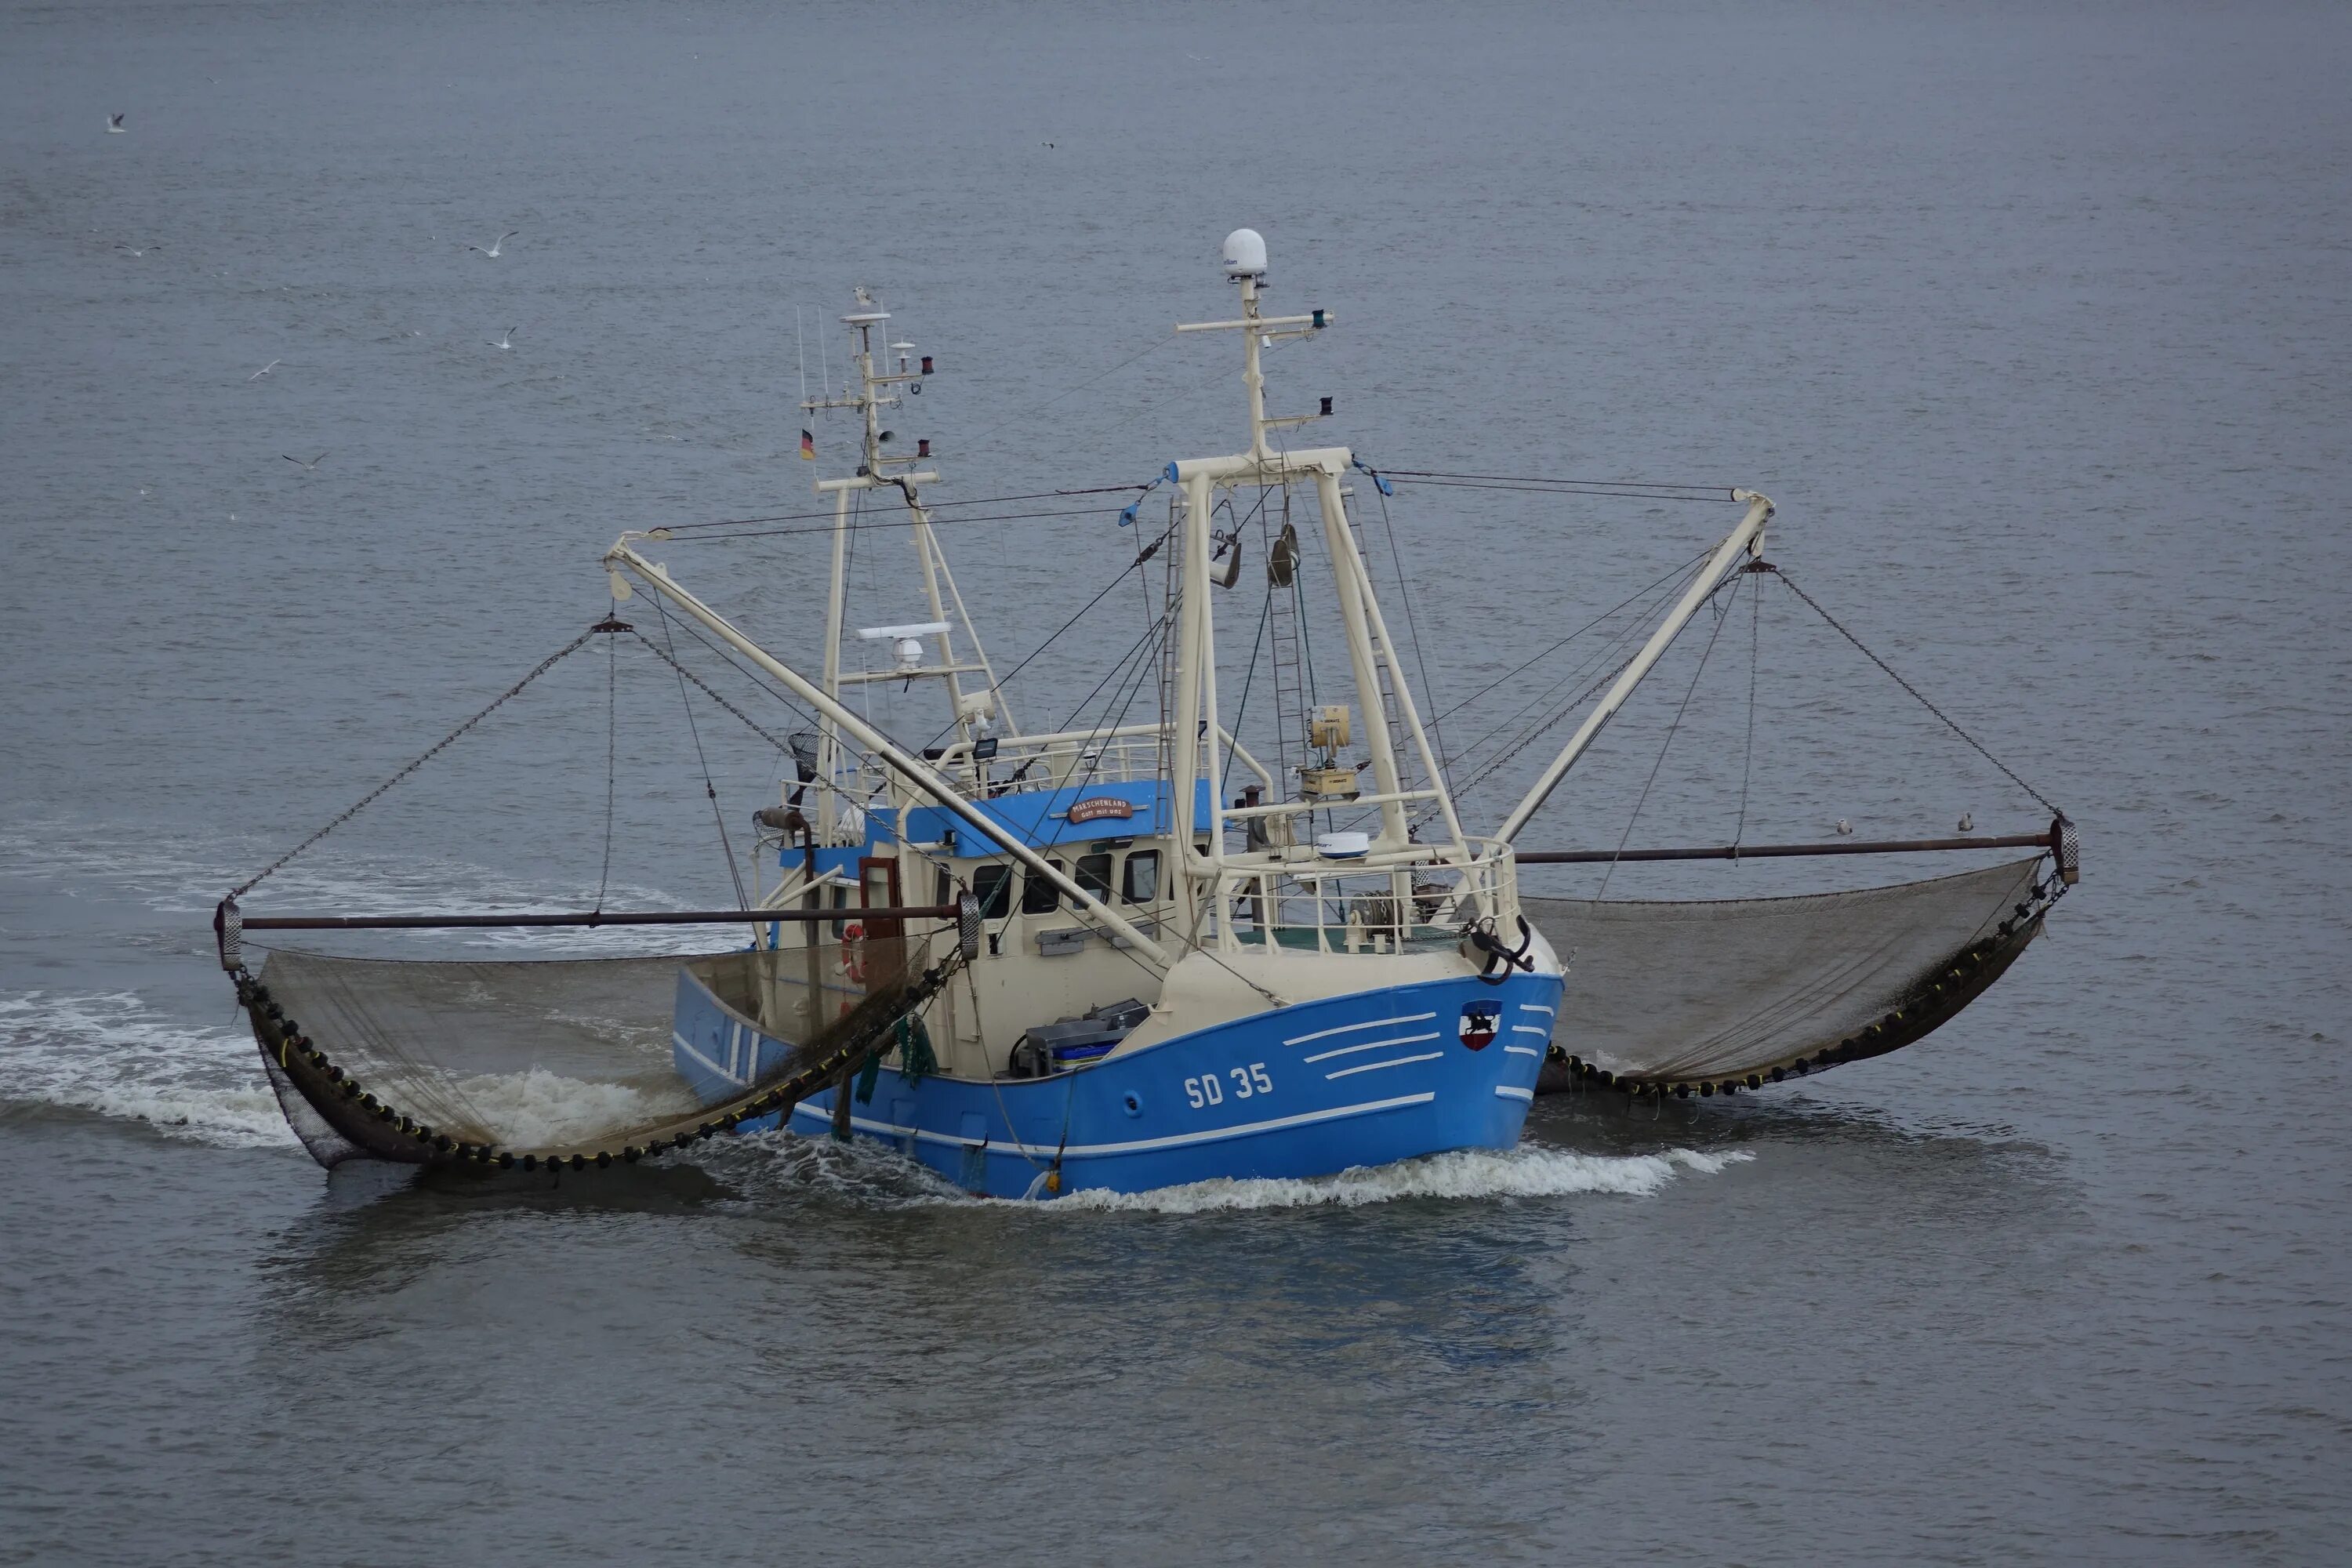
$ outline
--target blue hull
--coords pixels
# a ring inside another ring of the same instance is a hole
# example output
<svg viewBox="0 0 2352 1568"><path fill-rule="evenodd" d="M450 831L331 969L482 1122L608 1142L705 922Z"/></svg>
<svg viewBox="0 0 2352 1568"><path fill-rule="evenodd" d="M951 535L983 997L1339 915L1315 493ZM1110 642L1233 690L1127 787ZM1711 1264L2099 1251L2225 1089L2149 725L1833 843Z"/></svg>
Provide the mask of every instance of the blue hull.
<svg viewBox="0 0 2352 1568"><path fill-rule="evenodd" d="M1213 1178L1302 1178L1457 1149L1507 1149L1518 1141L1563 987L1559 975L1517 973L1496 986L1466 977L1361 992L1239 1018L1045 1079L979 1081L932 1075L915 1084L885 1067L870 1102L852 1102L855 1132L889 1144L970 1191L1003 1197L1046 1196L1048 1173L1059 1168L1061 1192L1092 1188L1130 1193ZM747 1080L782 1059L788 1048L728 1009L689 972L680 970L673 1051L677 1068L708 1104L740 1094ZM834 1091L824 1091L793 1110L794 1130L814 1134L830 1125ZM1465 1042L1464 1013L1475 1007L1496 1008L1494 1038L1476 1049ZM773 1117L743 1124L746 1131L773 1128Z"/></svg>

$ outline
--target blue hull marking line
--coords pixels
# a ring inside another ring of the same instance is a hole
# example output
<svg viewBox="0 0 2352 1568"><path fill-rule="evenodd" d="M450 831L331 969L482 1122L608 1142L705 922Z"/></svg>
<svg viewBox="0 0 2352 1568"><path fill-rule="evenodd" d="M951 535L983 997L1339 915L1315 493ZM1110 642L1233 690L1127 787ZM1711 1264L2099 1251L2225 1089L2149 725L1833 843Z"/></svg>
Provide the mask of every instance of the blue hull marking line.
<svg viewBox="0 0 2352 1568"><path fill-rule="evenodd" d="M1045 1176L1058 1165L1064 1192L1090 1188L1131 1192L1214 1178L1303 1178L1463 1148L1507 1149L1517 1142L1530 1104L1540 1057L1466 1049L1424 1026L1474 1001L1543 1007L1558 1000L1560 976L1518 973L1495 987L1467 976L1328 997L1219 1024L1045 1079L979 1080L934 1073L913 1084L885 1065L871 1102L853 1102L853 1133L886 1143L969 1190L1003 1198L1042 1194ZM707 1104L730 1098L780 1063L792 1047L761 1033L680 969L672 1062ZM1297 1047L1328 1040L1332 1051L1405 1047L1405 1053L1325 1071ZM835 1089L825 1089L793 1108L794 1128L815 1133L830 1121ZM748 1132L776 1127L774 1115L742 1123Z"/></svg>

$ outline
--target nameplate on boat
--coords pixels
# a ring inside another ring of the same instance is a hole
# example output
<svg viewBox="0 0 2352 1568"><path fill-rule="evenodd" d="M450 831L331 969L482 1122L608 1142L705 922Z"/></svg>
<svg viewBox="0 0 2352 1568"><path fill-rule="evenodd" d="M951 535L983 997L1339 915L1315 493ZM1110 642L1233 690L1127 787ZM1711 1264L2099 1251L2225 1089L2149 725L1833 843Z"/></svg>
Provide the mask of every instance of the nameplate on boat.
<svg viewBox="0 0 2352 1568"><path fill-rule="evenodd" d="M1119 797L1091 797L1073 802L1066 814L1066 821L1073 825L1101 819L1130 819L1134 814L1134 804Z"/></svg>

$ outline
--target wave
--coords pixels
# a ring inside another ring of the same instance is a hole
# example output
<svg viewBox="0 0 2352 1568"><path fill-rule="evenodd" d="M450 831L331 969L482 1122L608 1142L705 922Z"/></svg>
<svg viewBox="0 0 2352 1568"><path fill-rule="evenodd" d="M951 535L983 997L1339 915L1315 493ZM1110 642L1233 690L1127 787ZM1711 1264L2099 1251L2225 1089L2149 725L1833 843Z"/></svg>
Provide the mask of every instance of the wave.
<svg viewBox="0 0 2352 1568"><path fill-rule="evenodd" d="M1087 1190L1072 1193L1045 1207L1074 1212L1142 1212L1185 1215L1217 1212L1331 1206L1354 1207L1412 1199L1466 1200L1564 1197L1589 1194L1648 1196L1685 1172L1710 1175L1755 1157L1746 1150L1714 1153L1677 1148L1653 1154L1624 1156L1591 1155L1524 1145L1507 1151L1457 1151L1379 1167L1351 1169L1329 1176L1300 1179L1218 1179L1133 1194Z"/></svg>
<svg viewBox="0 0 2352 1568"><path fill-rule="evenodd" d="M1131 1194L1081 1189L1052 1201L978 1198L960 1190L929 1168L866 1139L841 1146L824 1137L771 1131L698 1146L695 1161L718 1165L750 1188L817 1193L830 1199L886 1207L974 1205L1060 1214L1143 1213L1172 1215L1361 1206L1416 1199L1458 1202L1605 1195L1647 1197L1685 1173L1712 1175L1755 1157L1748 1151L1708 1152L1679 1148L1638 1156L1591 1155L1526 1144L1507 1151L1462 1151L1308 1179L1223 1178Z"/></svg>
<svg viewBox="0 0 2352 1568"><path fill-rule="evenodd" d="M133 994L61 994L35 993L0 1000L0 1100L67 1107L147 1123L172 1136L234 1148L292 1147L295 1142L258 1063L250 1037L242 1027L190 1026L158 1013Z"/></svg>

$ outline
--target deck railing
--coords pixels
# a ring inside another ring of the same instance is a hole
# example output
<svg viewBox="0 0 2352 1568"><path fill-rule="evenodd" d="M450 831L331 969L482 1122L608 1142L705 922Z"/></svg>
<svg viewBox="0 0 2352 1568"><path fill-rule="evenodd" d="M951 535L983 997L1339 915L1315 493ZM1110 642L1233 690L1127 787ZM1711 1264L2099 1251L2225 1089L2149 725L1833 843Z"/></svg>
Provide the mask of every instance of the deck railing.
<svg viewBox="0 0 2352 1568"><path fill-rule="evenodd" d="M1328 952L1397 952L1445 945L1458 940L1464 925L1490 916L1506 935L1515 929L1518 908L1515 863L1507 844L1473 839L1475 858L1466 866L1433 859L1366 867L1322 859L1229 868L1215 879L1220 945Z"/></svg>

